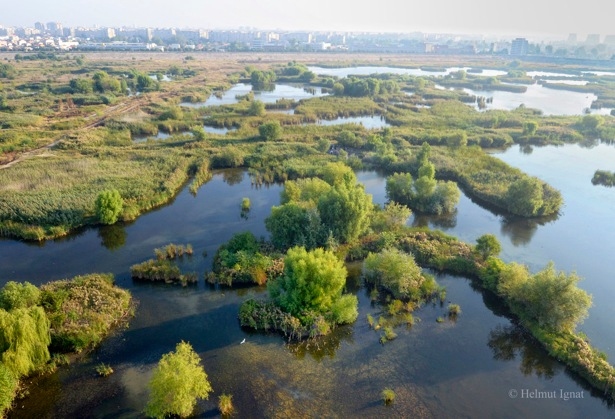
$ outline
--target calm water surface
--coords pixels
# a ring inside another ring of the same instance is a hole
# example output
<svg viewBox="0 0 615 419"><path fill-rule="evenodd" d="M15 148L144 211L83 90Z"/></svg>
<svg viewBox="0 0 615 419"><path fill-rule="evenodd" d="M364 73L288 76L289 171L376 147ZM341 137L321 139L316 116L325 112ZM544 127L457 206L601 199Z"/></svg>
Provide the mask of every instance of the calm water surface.
<svg viewBox="0 0 615 419"><path fill-rule="evenodd" d="M264 296L263 288L231 289L206 287L203 282L188 288L133 282L128 275L129 266L153 256L152 249L172 242L193 244L196 254L180 263L183 270L203 272L211 267L211 259L217 247L237 232L249 230L258 236L266 234L263 222L272 205L279 204L280 185L255 189L242 170L217 173L193 198L185 189L171 204L143 216L130 225L88 229L66 239L37 245L8 240L0 240L0 283L13 279L39 283L94 271L113 272L120 286L130 289L140 305L127 330L119 331L81 361L52 375L35 380L26 399L22 400L12 417L138 417L147 400L146 384L157 361L181 340L189 341L200 355L215 391L210 400L197 405L196 417L216 416L216 397L223 392L232 393L240 417L302 416L357 417L608 417L614 411L588 391L516 327L491 297L476 291L466 279L444 275L437 280L448 288L447 299L461 305L463 312L456 321L435 322L435 317L444 315L446 307L427 305L415 314L419 320L411 329L397 328L398 339L383 346L378 342L379 334L368 327L364 317L369 313L377 317L382 309L371 304L356 272L361 267L353 264L347 288L359 296L360 314L356 324L340 328L321 342L289 346L277 335L254 334L240 329L236 317L239 304L247 298ZM548 227L560 223L566 215L544 226L525 228L504 227L505 221L463 198L456 215L448 218L412 218L412 224L428 224L470 241L485 233L503 231L504 258L517 260L517 250L533 266L544 264L541 257L529 248ZM532 400L509 397L510 390L585 391L583 400ZM377 203L384 203L384 179L372 171L358 174ZM392 407L383 407L378 396L384 387L392 387L398 395ZM95 377L94 366L102 361L112 366L116 373L105 379ZM240 217L242 197L251 199L252 207L247 219ZM597 190L585 178L583 189Z"/></svg>
<svg viewBox="0 0 615 419"><path fill-rule="evenodd" d="M323 93L321 87L310 87L308 90L301 86L288 85L282 84L275 84L272 90L254 90L251 84L238 83L225 92L220 96L212 95L204 102L193 103L183 102L180 106L195 107L201 107L225 105L238 103L237 96L245 95L254 91L254 98L265 103L274 103L280 99L291 99L297 101L310 98L326 96L328 93Z"/></svg>
<svg viewBox="0 0 615 419"><path fill-rule="evenodd" d="M406 68L379 66L364 66L337 68L326 68L314 66L307 68L318 75L331 76L336 76L341 78L356 75L384 74L388 73L401 75L424 76L443 76L461 70L469 71L470 67L454 67L446 68L445 71L431 71L418 68ZM473 75L489 77L508 74L506 71L489 69L484 69L479 73L472 73Z"/></svg>

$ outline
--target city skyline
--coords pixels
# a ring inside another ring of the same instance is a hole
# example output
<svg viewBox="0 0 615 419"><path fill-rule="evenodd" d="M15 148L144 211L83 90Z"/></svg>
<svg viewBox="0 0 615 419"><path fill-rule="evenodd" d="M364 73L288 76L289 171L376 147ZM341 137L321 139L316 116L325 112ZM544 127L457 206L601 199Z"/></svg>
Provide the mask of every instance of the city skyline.
<svg viewBox="0 0 615 419"><path fill-rule="evenodd" d="M566 38L569 33L578 33L580 40L588 34L608 35L615 32L607 13L596 13L602 5L600 0L584 1L584 7L574 11L559 9L543 1L520 0L513 4L484 0L424 2L389 0L381 0L377 6L366 0L345 1L317 0L290 5L280 0L236 0L222 4L208 0L183 0L172 5L160 0L150 0L146 6L134 0L62 0L58 2L31 0L27 10L8 8L4 10L0 25L31 27L38 21L45 23L54 21L61 22L64 26L137 27L163 27L225 29L237 29L241 27L251 27L263 30L289 30L367 32L406 32L471 34L480 35Z"/></svg>

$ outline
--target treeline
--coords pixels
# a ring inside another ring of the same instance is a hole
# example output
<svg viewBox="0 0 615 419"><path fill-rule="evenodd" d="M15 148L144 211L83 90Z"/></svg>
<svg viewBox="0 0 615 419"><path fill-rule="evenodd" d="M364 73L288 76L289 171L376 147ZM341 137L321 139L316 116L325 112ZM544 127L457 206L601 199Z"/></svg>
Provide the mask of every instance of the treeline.
<svg viewBox="0 0 615 419"><path fill-rule="evenodd" d="M370 77L366 78L350 77L346 77L333 84L333 93L337 96L344 96L358 97L382 95L398 93L400 90L398 83L393 80L381 80L377 78Z"/></svg>

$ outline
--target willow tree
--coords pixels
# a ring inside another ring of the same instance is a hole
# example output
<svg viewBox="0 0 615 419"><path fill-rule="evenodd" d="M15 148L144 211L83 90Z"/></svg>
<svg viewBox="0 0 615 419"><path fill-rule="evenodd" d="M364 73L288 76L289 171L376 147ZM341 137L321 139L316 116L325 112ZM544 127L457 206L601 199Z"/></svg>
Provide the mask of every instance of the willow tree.
<svg viewBox="0 0 615 419"><path fill-rule="evenodd" d="M35 306L28 308L21 308L8 311L0 309L0 359L5 366L11 369L16 376L26 376L34 372L45 364L50 358L48 347L51 341L50 334L50 323L42 307Z"/></svg>
<svg viewBox="0 0 615 419"><path fill-rule="evenodd" d="M204 369L200 364L200 358L189 343L183 341L177 344L175 351L164 354L158 364L148 385L150 390L150 398L144 412L148 416L158 418L173 416L185 417L190 416L198 399L207 399L212 388Z"/></svg>

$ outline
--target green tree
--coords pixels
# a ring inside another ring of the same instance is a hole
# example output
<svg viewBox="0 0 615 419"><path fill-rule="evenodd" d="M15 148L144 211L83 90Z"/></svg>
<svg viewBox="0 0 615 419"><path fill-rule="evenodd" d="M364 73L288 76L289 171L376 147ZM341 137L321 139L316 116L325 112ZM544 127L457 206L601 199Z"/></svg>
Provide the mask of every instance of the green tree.
<svg viewBox="0 0 615 419"><path fill-rule="evenodd" d="M93 92L93 84L91 80L84 78L77 79L72 79L69 84L74 94L75 93L88 94Z"/></svg>
<svg viewBox="0 0 615 419"><path fill-rule="evenodd" d="M93 80L93 86L94 90L100 93L119 93L121 89L121 86L119 81L112 77L104 71L100 70L95 72L92 78Z"/></svg>
<svg viewBox="0 0 615 419"><path fill-rule="evenodd" d="M266 228L271 234L271 240L276 248L284 250L296 246L302 246L309 250L324 245L324 236L322 226L318 212L315 208L307 208L303 205L291 202L278 207L272 207L271 214L265 221Z"/></svg>
<svg viewBox="0 0 615 419"><path fill-rule="evenodd" d="M535 121L528 121L524 123L523 128L523 134L526 135L534 135L536 132L538 128L538 123Z"/></svg>
<svg viewBox="0 0 615 419"><path fill-rule="evenodd" d="M576 286L580 278L574 273L568 274L556 271L553 263L551 261L546 268L536 274L523 284L520 301L524 307L524 311L542 326L561 331L573 331L577 324L587 317L589 308L591 304L591 296L585 291Z"/></svg>
<svg viewBox="0 0 615 419"><path fill-rule="evenodd" d="M39 303L41 294L40 290L29 282L19 283L12 281L8 281L0 291L0 308L4 309L8 311L21 308L28 308L36 305Z"/></svg>
<svg viewBox="0 0 615 419"><path fill-rule="evenodd" d="M17 73L16 69L10 64L2 63L0 63L0 78L8 78L10 79L14 78Z"/></svg>
<svg viewBox="0 0 615 419"><path fill-rule="evenodd" d="M372 200L372 196L366 193L362 185L358 184L353 185L345 183L334 186L331 190L320 198L317 206L324 229L330 232L339 243L348 243L354 240L367 231L373 207Z"/></svg>
<svg viewBox="0 0 615 419"><path fill-rule="evenodd" d="M505 196L508 210L513 214L525 216L534 216L539 215L541 207L543 206L543 187L541 182L537 178L525 176L523 178L511 184Z"/></svg>
<svg viewBox="0 0 615 419"><path fill-rule="evenodd" d="M0 361L11 370L17 376L27 376L43 366L50 358L48 347L51 341L50 332L50 323L42 307L38 306L27 308L20 308L9 311L0 308Z"/></svg>
<svg viewBox="0 0 615 419"><path fill-rule="evenodd" d="M602 116L598 115L586 115L582 118L581 123L581 125L584 130L590 131L594 131L598 129L604 122L604 118Z"/></svg>
<svg viewBox="0 0 615 419"><path fill-rule="evenodd" d="M113 189L111 190L106 190L100 193L97 198L95 204L96 215L97 215L99 221L104 224L114 224L117 220L123 208L123 200L118 190Z"/></svg>
<svg viewBox="0 0 615 419"><path fill-rule="evenodd" d="M534 275L530 275L526 267L522 265L511 263L502 269L497 288L499 294L510 299L526 319L536 322L539 326L552 330L570 332L587 316L588 310L591 305L591 296L585 291L577 287L577 283L580 279L575 273L567 274L555 270L554 264L550 262L546 268Z"/></svg>
<svg viewBox="0 0 615 419"><path fill-rule="evenodd" d="M475 251L485 260L490 257L497 257L501 251L501 247L500 243L496 237L492 234L486 234L479 237L476 241Z"/></svg>
<svg viewBox="0 0 615 419"><path fill-rule="evenodd" d="M204 141L206 138L206 133L203 127L199 126L195 126L191 131L193 136L196 141Z"/></svg>
<svg viewBox="0 0 615 419"><path fill-rule="evenodd" d="M389 200L409 206L414 196L413 181L411 174L407 173L395 173L386 179L386 186L385 184L386 195Z"/></svg>
<svg viewBox="0 0 615 419"><path fill-rule="evenodd" d="M144 412L148 417L162 418L172 415L187 417L191 414L198 399L207 399L212 389L205 371L200 364L200 358L190 344L183 341L176 346L175 351L163 355L157 366L149 383L150 397Z"/></svg>
<svg viewBox="0 0 615 419"><path fill-rule="evenodd" d="M265 141L273 141L279 139L281 135L282 131L281 124L277 121L268 122L263 124L259 126L259 134L261 138Z"/></svg>
<svg viewBox="0 0 615 419"><path fill-rule="evenodd" d="M367 280L387 290L397 299L417 299L421 298L421 287L425 279L420 268L416 263L412 255L393 248L383 249L380 253L370 253L364 263L364 272Z"/></svg>
<svg viewBox="0 0 615 419"><path fill-rule="evenodd" d="M12 401L16 398L19 385L19 382L14 373L0 361L0 417L4 417L5 412L12 406Z"/></svg>
<svg viewBox="0 0 615 419"><path fill-rule="evenodd" d="M281 277L269 282L268 287L269 294L275 304L283 310L303 320L305 313L310 312L325 315L331 315L336 323L349 323L356 319L358 301L355 296L342 296L342 292L346 282L347 272L344 263L337 258L332 252L319 248L308 252L305 248L297 247L288 250L287 254L284 260L284 273Z"/></svg>
<svg viewBox="0 0 615 419"><path fill-rule="evenodd" d="M264 116L266 112L265 105L262 101L258 100L253 100L250 104L250 105L248 109L248 115L253 116L260 116L258 117Z"/></svg>
<svg viewBox="0 0 615 419"><path fill-rule="evenodd" d="M372 229L378 233L390 231L396 231L406 224L412 212L407 206L391 201L386 204L382 210L376 212L372 218Z"/></svg>
<svg viewBox="0 0 615 419"><path fill-rule="evenodd" d="M305 178L294 181L289 181L285 182L284 189L281 193L281 203L284 204L291 202L299 203L303 203L309 206L316 207L319 198L331 190L331 185L324 180L317 178Z"/></svg>
<svg viewBox="0 0 615 419"><path fill-rule="evenodd" d="M338 96L342 96L344 93L344 85L338 82L335 82L333 86L333 91L334 95Z"/></svg>

